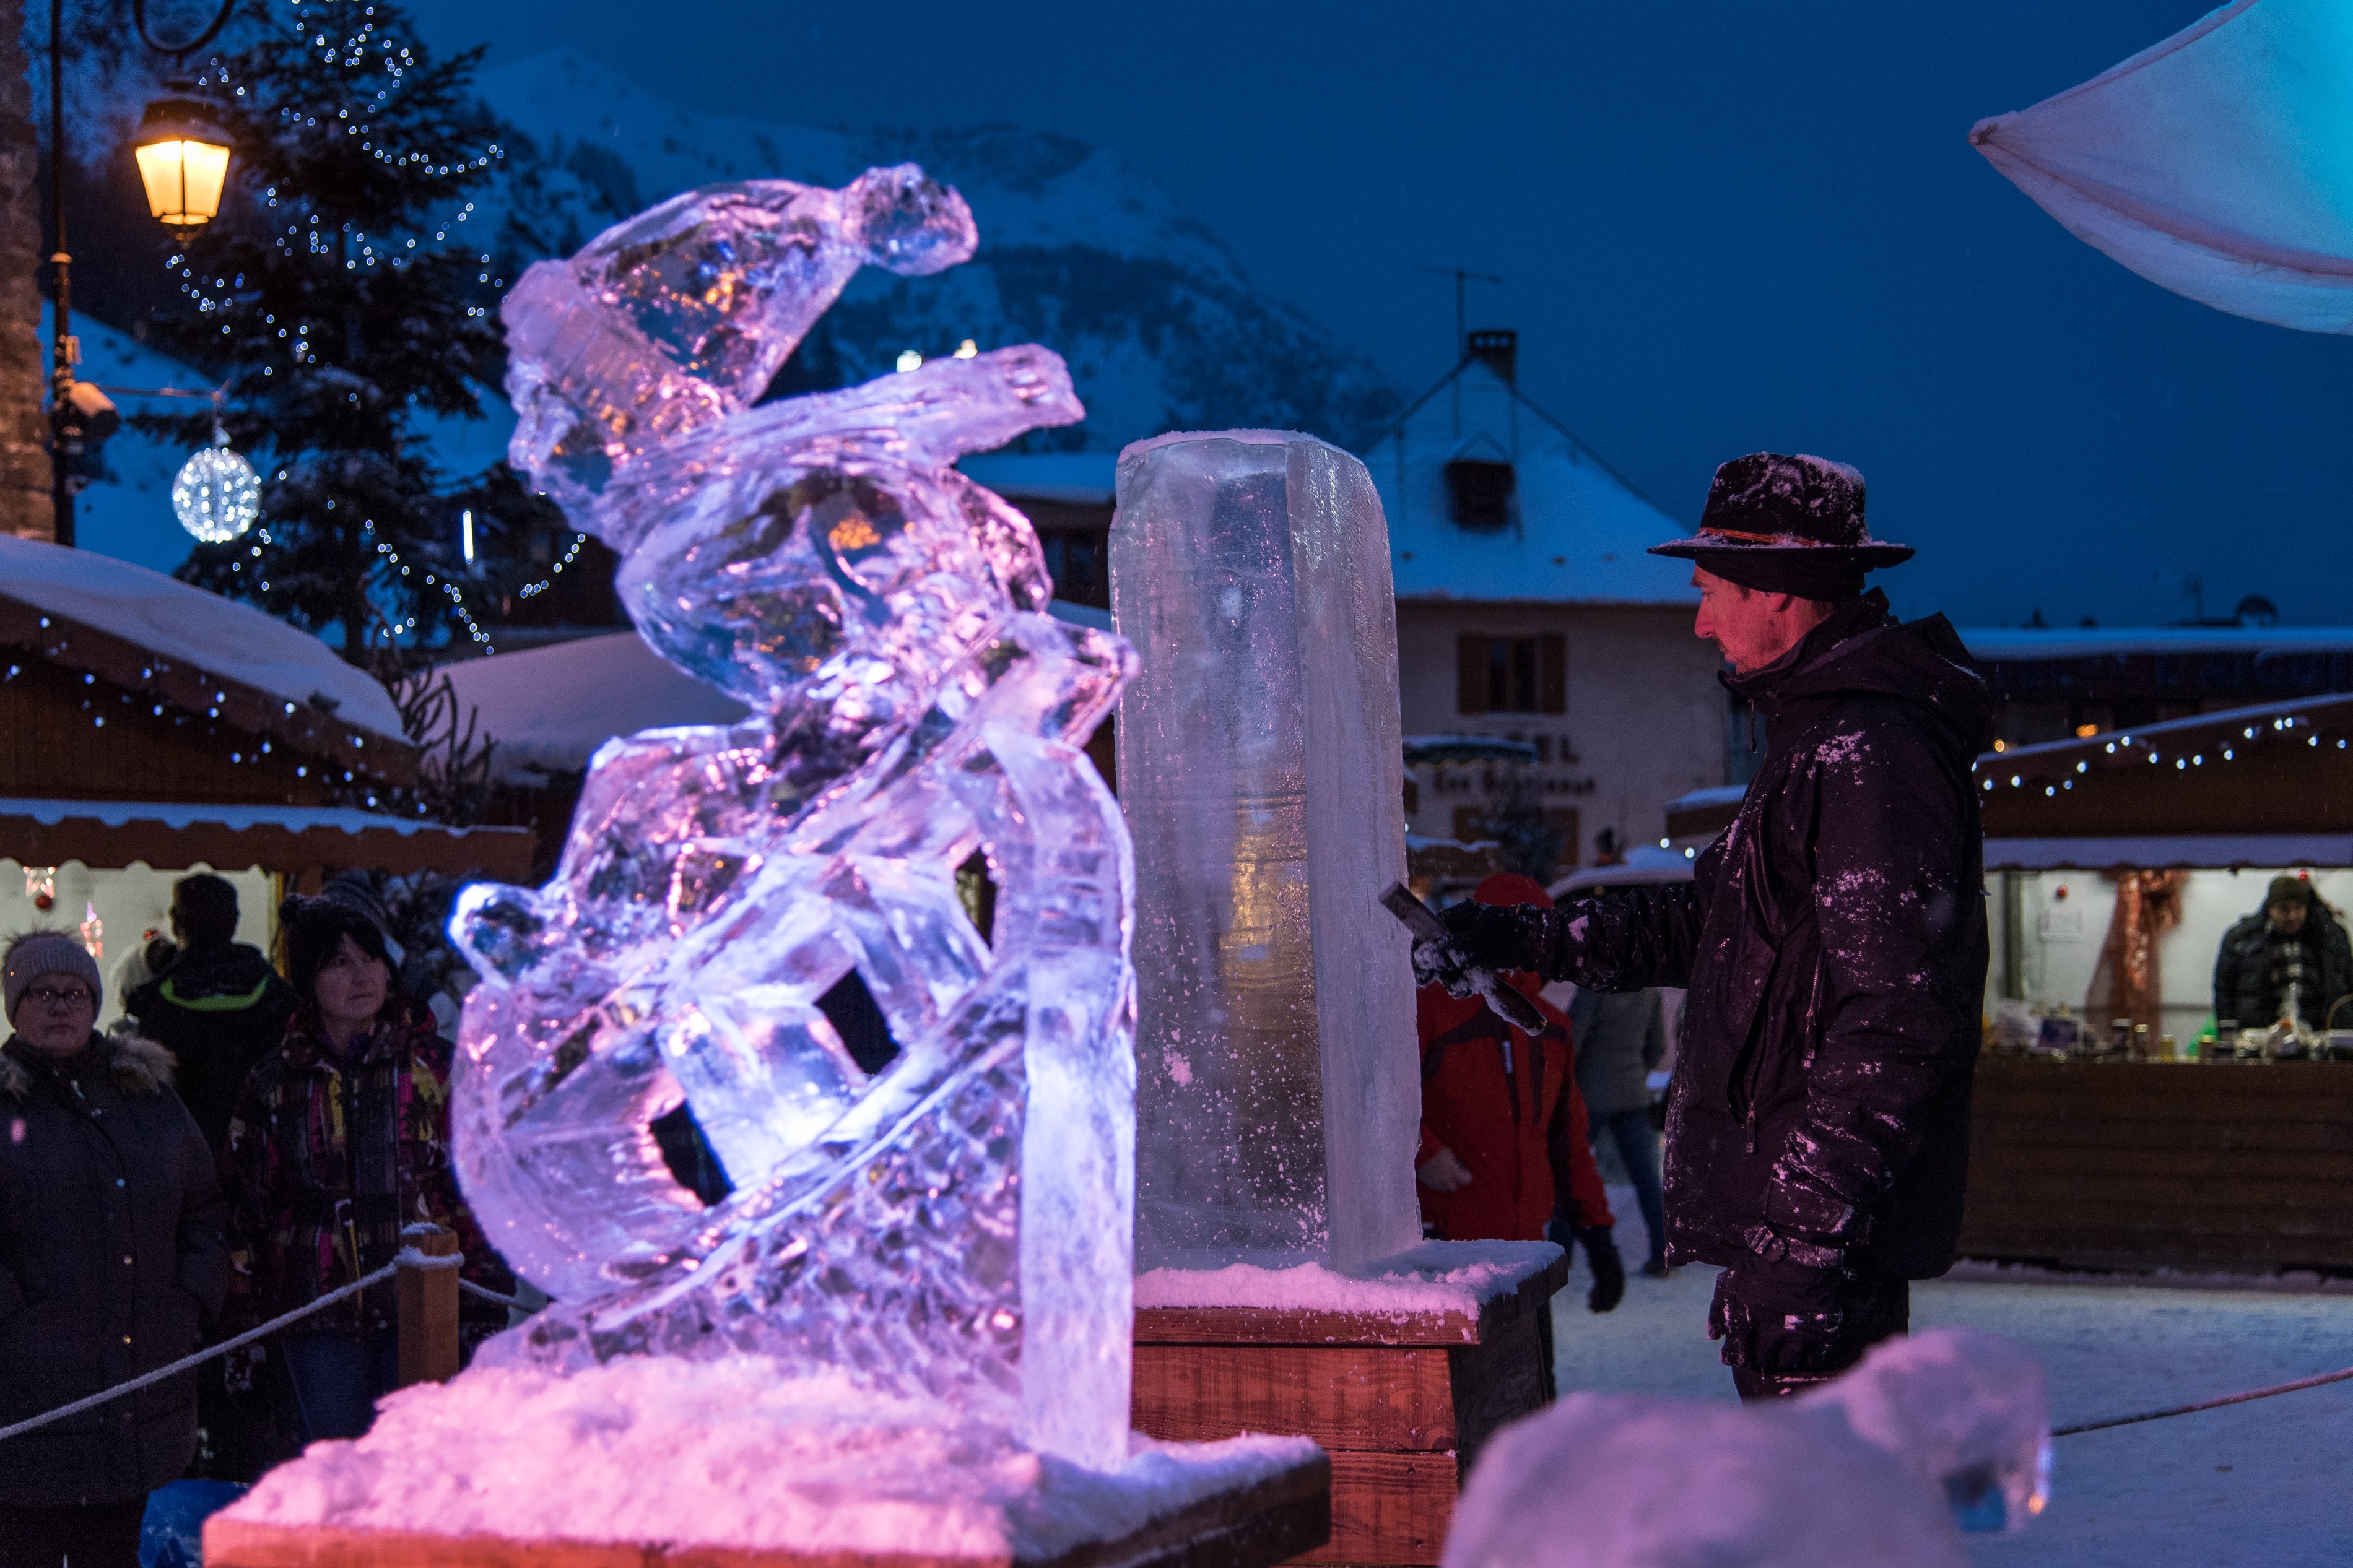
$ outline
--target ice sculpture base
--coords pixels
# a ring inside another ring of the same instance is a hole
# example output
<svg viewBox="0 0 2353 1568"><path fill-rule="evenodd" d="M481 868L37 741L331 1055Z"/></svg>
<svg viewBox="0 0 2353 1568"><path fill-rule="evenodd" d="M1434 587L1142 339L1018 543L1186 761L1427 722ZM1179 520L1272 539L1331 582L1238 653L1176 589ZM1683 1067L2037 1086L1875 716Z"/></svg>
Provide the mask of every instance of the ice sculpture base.
<svg viewBox="0 0 2353 1568"><path fill-rule="evenodd" d="M1000 1431L940 1407L877 1398L833 1377L796 1377L756 1357L698 1363L638 1356L567 1377L519 1368L476 1369L446 1384L407 1389L384 1402L375 1429L358 1441L318 1443L206 1523L203 1552L208 1568L844 1568L1273 1564L1321 1545L1330 1529L1330 1462L1311 1440L1250 1436L1218 1443L1161 1444L1136 1437L1125 1466L1101 1473L1021 1448Z"/></svg>
<svg viewBox="0 0 2353 1568"><path fill-rule="evenodd" d="M1285 1269L1239 1265L1210 1270L1156 1269L1138 1277L1133 1421L1150 1436L1173 1443L1224 1440L1245 1431L1307 1436L1331 1453L1332 1539L1300 1560L1312 1563L1437 1564L1462 1481L1481 1447L1503 1424L1536 1412L1553 1394L1538 1322L1568 1277L1567 1255L1550 1243L1429 1243L1351 1276L1312 1264Z"/></svg>

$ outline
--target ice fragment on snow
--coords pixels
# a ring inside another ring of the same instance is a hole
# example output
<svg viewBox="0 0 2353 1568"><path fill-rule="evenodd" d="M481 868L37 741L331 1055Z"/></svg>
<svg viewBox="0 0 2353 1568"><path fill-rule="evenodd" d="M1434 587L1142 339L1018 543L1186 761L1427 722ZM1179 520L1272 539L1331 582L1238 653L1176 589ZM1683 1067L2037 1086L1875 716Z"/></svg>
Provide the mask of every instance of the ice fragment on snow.
<svg viewBox="0 0 2353 1568"><path fill-rule="evenodd" d="M1749 1407L1651 1397L1570 1394L1551 1409L1503 1429L1482 1452L1452 1524L1442 1560L1449 1568L1615 1568L1634 1564L1736 1562L1747 1568L1962 1568L1970 1561L1956 1527L2019 1529L2042 1506L2049 1445L2041 1368L2021 1347L1976 1331L1937 1330L1883 1343L1846 1377L1797 1400Z"/></svg>

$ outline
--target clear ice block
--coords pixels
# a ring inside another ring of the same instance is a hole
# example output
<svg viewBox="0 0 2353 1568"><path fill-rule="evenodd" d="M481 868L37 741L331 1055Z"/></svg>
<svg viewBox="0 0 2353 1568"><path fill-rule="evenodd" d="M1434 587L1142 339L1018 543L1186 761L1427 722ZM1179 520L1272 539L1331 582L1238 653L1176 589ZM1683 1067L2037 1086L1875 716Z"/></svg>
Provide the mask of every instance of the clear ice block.
<svg viewBox="0 0 2353 1568"><path fill-rule="evenodd" d="M617 585L639 630L666 659L741 698L755 713L743 725L650 731L608 743L594 759L554 879L540 889L477 885L460 896L451 932L482 978L465 1007L453 1126L460 1177L494 1244L558 1302L484 1355L568 1368L628 1353L763 1353L997 1421L1033 1447L1103 1469L1125 1462L1131 1333L1134 1066L1131 849L1118 808L1080 749L1134 668L1126 644L1041 615L1051 588L1027 519L946 466L959 455L1083 416L1060 358L1032 345L947 361L833 394L746 406L862 259L922 273L970 255L973 231L961 199L912 166L874 171L838 194L768 181L691 193L614 229L569 261L535 267L506 308L520 408L512 459L624 554ZM649 1124L686 1103L735 1188L707 1210L670 1174ZM827 1015L824 999L853 973L887 1023L892 1054L860 1062ZM957 894L956 869L977 852L997 889L992 930L977 931Z"/></svg>
<svg viewBox="0 0 2353 1568"><path fill-rule="evenodd" d="M1120 458L1110 561L1114 622L1142 659L1117 723L1118 768L1139 876L1139 1119L1137 1244L1139 1267L1213 1267L1244 1254L1308 1254L1348 1269L1403 1250L1420 1237L1411 1167L1419 1109L1409 937L1377 899L1405 870L1394 601L1385 519L1362 462L1307 435L1243 431L1165 437L1129 447Z"/></svg>

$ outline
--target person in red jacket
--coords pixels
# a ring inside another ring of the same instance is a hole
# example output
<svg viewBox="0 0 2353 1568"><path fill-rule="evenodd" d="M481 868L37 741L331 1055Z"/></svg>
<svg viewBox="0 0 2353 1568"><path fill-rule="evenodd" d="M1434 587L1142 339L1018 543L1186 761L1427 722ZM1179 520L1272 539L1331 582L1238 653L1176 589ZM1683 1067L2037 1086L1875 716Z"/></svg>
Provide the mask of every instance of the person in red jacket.
<svg viewBox="0 0 2353 1568"><path fill-rule="evenodd" d="M1421 1140L1416 1161L1419 1194L1425 1224L1444 1239L1546 1240L1558 1194L1566 1190L1574 1237L1586 1249L1594 1279L1588 1304L1594 1312L1610 1311L1624 1295L1624 1271L1611 1235L1614 1222L1588 1142L1587 1114L1577 1089L1571 1034L1567 1017L1539 996L1538 978L1517 972L1504 978L1533 1001L1548 1021L1535 1040L1500 1018L1479 997L1455 998L1436 984L1417 993L1417 1017L1423 1081ZM1472 897L1481 904L1552 904L1542 887L1525 876L1497 874L1482 882Z"/></svg>

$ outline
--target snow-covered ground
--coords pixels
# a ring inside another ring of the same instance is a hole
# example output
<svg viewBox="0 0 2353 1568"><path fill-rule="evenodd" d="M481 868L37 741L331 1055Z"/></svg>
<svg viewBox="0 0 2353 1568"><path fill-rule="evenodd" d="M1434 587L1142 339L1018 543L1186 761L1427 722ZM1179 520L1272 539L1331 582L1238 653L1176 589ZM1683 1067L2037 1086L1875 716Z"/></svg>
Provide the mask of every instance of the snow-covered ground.
<svg viewBox="0 0 2353 1568"><path fill-rule="evenodd" d="M2238 1406L2055 1440L2052 1502L2044 1516L2021 1536L1972 1538L1972 1558L1986 1568L2034 1563L2082 1568L2188 1568L2262 1562L2268 1568L2315 1568L2353 1562L2353 1381ZM2045 1365L2055 1426L2190 1402L2353 1365L2353 1299L2339 1293L2294 1294L2100 1285L1932 1281L1914 1289L1914 1326L1968 1326L2002 1334L2031 1347ZM1632 1275L1621 1307L1599 1318L1584 1310L1585 1272L1580 1256L1569 1289L1555 1300L1560 1387L1731 1401L1735 1394L1704 1329L1714 1270L1687 1268L1665 1282ZM1612 1207L1623 1216L1635 1214L1630 1188L1611 1190ZM1640 1220L1620 1226L1629 1256L1640 1256Z"/></svg>

